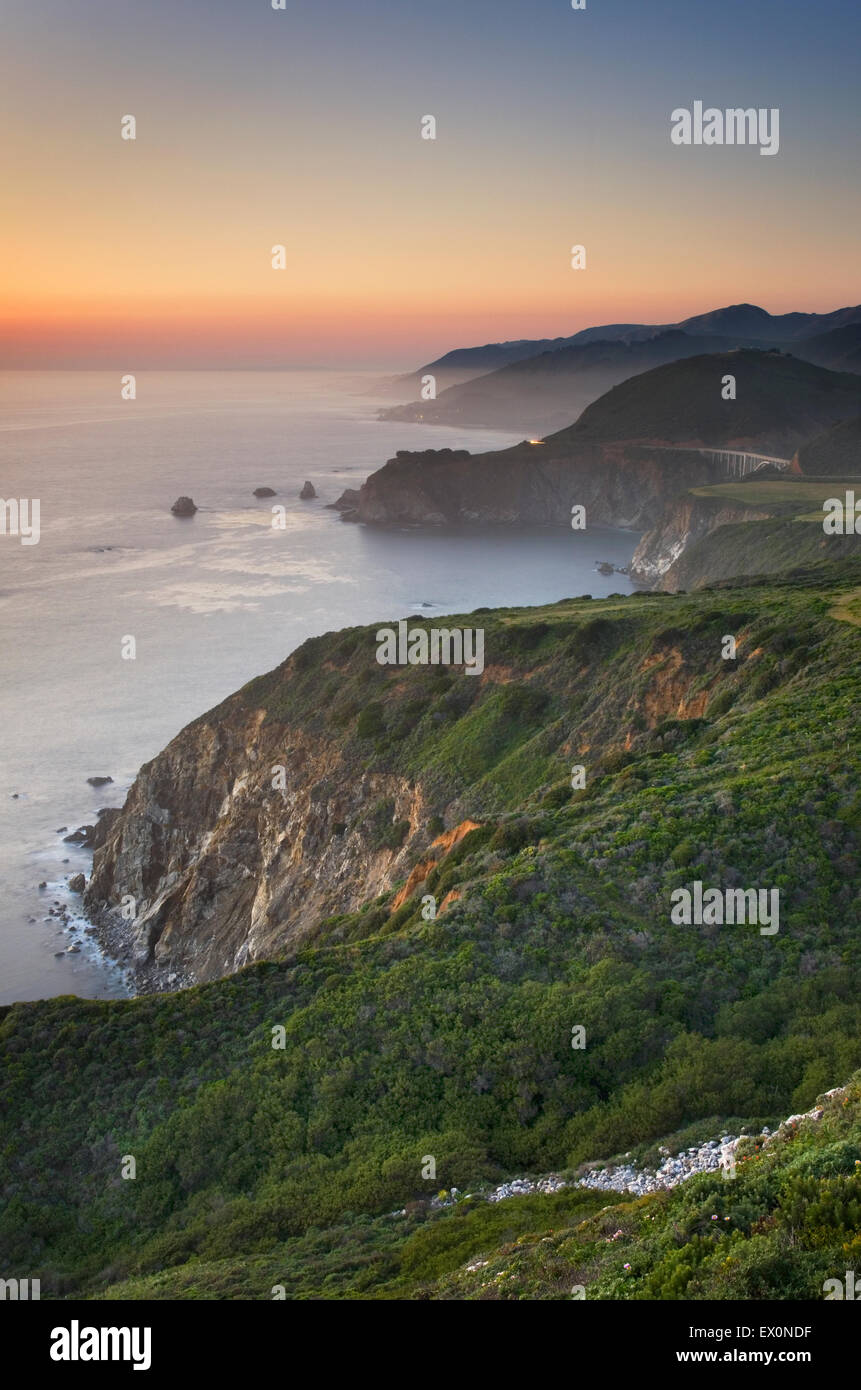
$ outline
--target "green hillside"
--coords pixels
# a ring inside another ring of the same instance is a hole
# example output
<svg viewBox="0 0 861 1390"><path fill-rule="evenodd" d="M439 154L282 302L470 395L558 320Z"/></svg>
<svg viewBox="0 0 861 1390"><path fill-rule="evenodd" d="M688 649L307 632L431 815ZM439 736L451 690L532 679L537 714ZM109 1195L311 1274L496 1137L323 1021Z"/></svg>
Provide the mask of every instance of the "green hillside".
<svg viewBox="0 0 861 1390"><path fill-rule="evenodd" d="M773 450L788 458L800 442L837 422L858 414L861 407L861 377L847 372L834 372L779 352L742 349L684 359L640 374L615 387L585 409L575 424L550 437L547 443L560 447L615 440L651 440L674 444L699 443L707 447L731 446L737 440L757 441L763 452ZM723 400L721 385L724 375L736 377L736 400Z"/></svg>
<svg viewBox="0 0 861 1390"><path fill-rule="evenodd" d="M832 570L708 592L569 600L542 609L481 611L461 621L486 628L485 679L429 668L378 667L370 628L313 638L286 664L241 691L238 703L331 729L374 769L394 768L481 825L447 853L430 845L428 879L394 912L391 895L324 923L299 953L178 994L104 1003L65 997L0 1010L4 1128L0 1162L0 1262L6 1276L41 1277L43 1295L265 1299L281 1283L290 1297L561 1297L571 1280L604 1297L814 1297L823 1277L847 1268L859 1198L857 1093L803 1145L755 1158L734 1185L707 1178L607 1214L608 1194L582 1191L432 1212L425 1203L435 1193L649 1149L668 1135L719 1135L723 1123L773 1124L849 1078L861 1063L858 942L859 762L857 720L861 635L851 620L861 565L847 560L838 579ZM693 882L780 889L780 931L670 925L669 893ZM422 893L450 900L435 921L421 919ZM486 1270L464 1271L474 1256L507 1277L488 1292ZM586 790L571 791L571 765L587 767ZM720 658L726 633L738 636L738 660ZM586 1049L571 1049L573 1026L586 1028ZM134 1181L120 1176L125 1155L137 1161ZM427 1155L435 1156L436 1178L420 1176ZM380 835L397 833L380 807Z"/></svg>

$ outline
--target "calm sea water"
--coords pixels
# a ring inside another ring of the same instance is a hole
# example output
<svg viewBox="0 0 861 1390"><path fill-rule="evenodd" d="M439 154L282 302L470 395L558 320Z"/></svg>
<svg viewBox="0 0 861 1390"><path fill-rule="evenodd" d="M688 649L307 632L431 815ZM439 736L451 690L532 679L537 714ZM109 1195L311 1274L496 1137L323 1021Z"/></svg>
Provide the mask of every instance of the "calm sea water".
<svg viewBox="0 0 861 1390"><path fill-rule="evenodd" d="M430 615L504 604L538 604L589 591L596 596L629 588L626 577L597 575L596 559L627 565L637 538L627 532L552 530L376 530L344 523L325 507L401 448L466 447L474 452L515 442L509 434L377 422L370 376L295 372L140 373L135 402L121 402L116 372L0 373L0 496L41 499L41 540L35 546L0 537L0 1003L70 993L94 998L121 995L127 988L115 968L101 959L78 924L64 931L48 911L55 901L73 905L65 880L89 865L89 855L62 842L61 826L73 830L105 805L119 805L140 764L156 754L182 726L253 677L275 666L306 637L348 625L398 618L418 609ZM201 510L190 521L174 518L168 509L179 494L190 494ZM271 528L273 502L287 507L287 530ZM306 477L315 484L319 500L301 503L297 495ZM122 660L122 641L135 637L136 660ZM113 784L93 790L87 777L111 775ZM275 488L274 499L254 499L257 485ZM81 943L80 954L65 954L71 940Z"/></svg>

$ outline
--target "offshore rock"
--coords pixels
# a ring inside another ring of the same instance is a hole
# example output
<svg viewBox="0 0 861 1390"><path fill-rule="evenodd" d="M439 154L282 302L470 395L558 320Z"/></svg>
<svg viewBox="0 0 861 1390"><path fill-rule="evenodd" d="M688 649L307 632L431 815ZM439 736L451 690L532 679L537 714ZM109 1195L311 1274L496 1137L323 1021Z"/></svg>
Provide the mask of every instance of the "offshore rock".
<svg viewBox="0 0 861 1390"><path fill-rule="evenodd" d="M198 509L191 498L186 496L179 496L170 509L175 516L186 517L194 515Z"/></svg>

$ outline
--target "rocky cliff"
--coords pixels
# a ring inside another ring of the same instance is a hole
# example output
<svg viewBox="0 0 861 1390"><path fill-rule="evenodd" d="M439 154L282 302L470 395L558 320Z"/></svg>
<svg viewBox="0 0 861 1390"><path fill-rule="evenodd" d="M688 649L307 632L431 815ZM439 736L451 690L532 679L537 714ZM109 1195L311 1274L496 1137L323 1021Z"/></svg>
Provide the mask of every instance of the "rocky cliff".
<svg viewBox="0 0 861 1390"><path fill-rule="evenodd" d="M633 555L630 568L632 578L649 587L662 587L686 549L719 528L748 521L759 521L772 514L767 507L703 497L688 493L667 503L656 525L643 536ZM668 581L666 588L680 587Z"/></svg>
<svg viewBox="0 0 861 1390"><path fill-rule="evenodd" d="M716 465L694 451L635 443L585 444L563 453L548 444L525 443L501 452L471 456L444 450L400 454L368 478L360 490L353 519L376 524L436 524L457 523L570 525L572 505L585 505L587 523L644 529L656 523L667 498L696 485L716 481L721 475Z"/></svg>
<svg viewBox="0 0 861 1390"><path fill-rule="evenodd" d="M615 749L629 750L665 719L699 719L723 664L704 676L701 657L647 605L621 599L565 602L546 609L483 614L487 666L478 680L455 668L378 665L373 627L312 639L278 667L184 729L159 756L143 767L95 859L84 901L110 953L131 963L139 990L156 990L223 977L252 962L283 954L328 931L327 921L391 895L379 925L400 909L412 913L420 884L459 853L465 836L519 809L530 796L569 778L572 760L595 766ZM438 910L458 898L441 883ZM446 626L475 625L474 616L446 619Z"/></svg>
<svg viewBox="0 0 861 1390"><path fill-rule="evenodd" d="M414 842L430 843L421 787L406 778L364 768L337 737L302 727L301 721L267 722L264 709L248 709L235 699L182 731L155 760L142 767L104 849L97 852L85 904L100 922L109 949L131 961L142 989L218 978L298 942L319 919L356 908L390 887ZM403 847L382 843L394 825L402 828ZM122 901L132 899L131 921L122 918ZM386 825L379 825L379 807L385 808Z"/></svg>
<svg viewBox="0 0 861 1390"><path fill-rule="evenodd" d="M658 523L642 536L630 564L631 577L643 586L668 592L691 589L735 577L772 574L802 566L849 558L861 551L861 535L826 536L816 515L826 494L839 491L839 483L784 478L760 482L755 476L744 482L720 486L705 493L690 492L667 502Z"/></svg>

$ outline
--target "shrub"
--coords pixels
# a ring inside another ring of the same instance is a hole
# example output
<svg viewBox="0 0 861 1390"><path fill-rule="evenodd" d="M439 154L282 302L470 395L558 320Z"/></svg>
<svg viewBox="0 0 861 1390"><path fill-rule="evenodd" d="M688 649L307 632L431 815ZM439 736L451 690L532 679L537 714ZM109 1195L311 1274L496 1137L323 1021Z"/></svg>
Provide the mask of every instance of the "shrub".
<svg viewBox="0 0 861 1390"><path fill-rule="evenodd" d="M362 739L375 738L385 731L385 724L383 716L383 705L379 702L371 701L361 713L357 722L357 736Z"/></svg>

